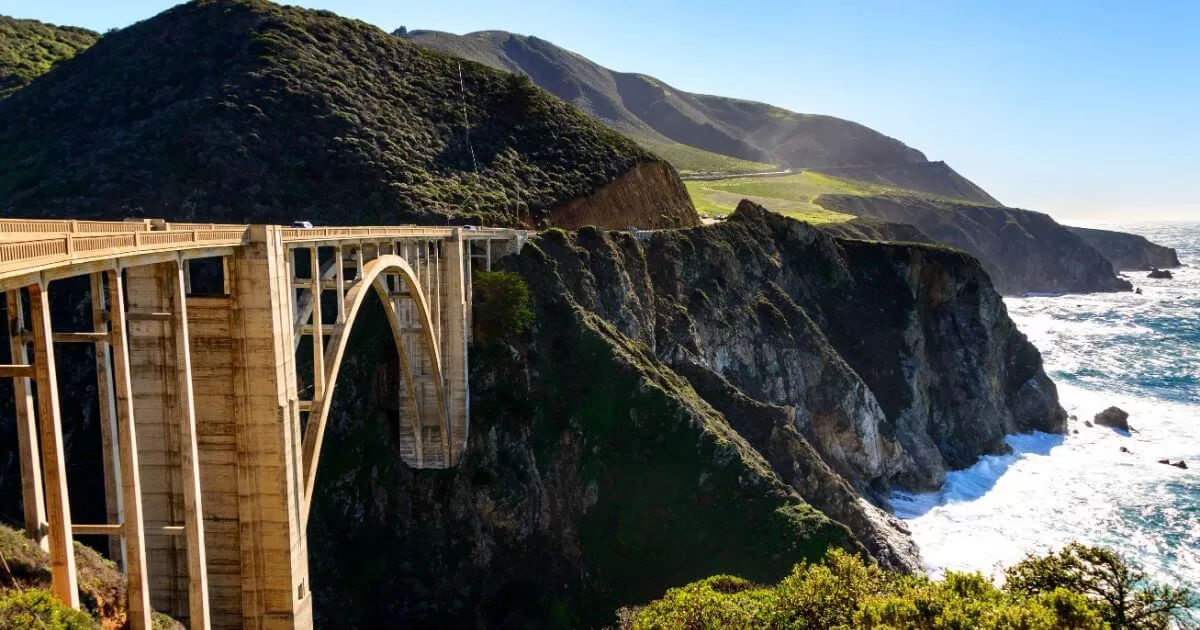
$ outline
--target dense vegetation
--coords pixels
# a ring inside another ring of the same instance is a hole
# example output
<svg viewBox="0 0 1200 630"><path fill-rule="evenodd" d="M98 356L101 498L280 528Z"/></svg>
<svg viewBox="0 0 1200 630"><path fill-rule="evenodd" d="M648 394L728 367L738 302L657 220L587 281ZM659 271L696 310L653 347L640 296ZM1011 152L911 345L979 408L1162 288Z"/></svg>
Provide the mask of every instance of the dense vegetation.
<svg viewBox="0 0 1200 630"><path fill-rule="evenodd" d="M530 292L529 287L519 275L508 271L493 271L481 270L475 272L472 281L473 299L478 316L474 318L474 339L481 343L510 341L528 330L534 319L534 313L529 309Z"/></svg>
<svg viewBox="0 0 1200 630"><path fill-rule="evenodd" d="M535 224L556 206L592 191L654 156L520 77L423 49L362 22L257 0L203 0L185 4L105 37L89 50L0 104L0 213L113 218L115 213L186 219L281 222L307 218L326 223L393 223L405 220L445 221L447 217L485 222Z"/></svg>
<svg viewBox="0 0 1200 630"><path fill-rule="evenodd" d="M941 580L886 571L837 549L829 552L822 563L799 563L790 574L774 586L758 586L738 577L720 575L668 591L664 597L640 609L619 612L623 627L640 629L763 628L877 628L1055 630L1117 629L1164 630L1193 600L1189 592L1145 583L1145 575L1107 550L1076 545L1043 557L1030 557L1007 570L1007 583L1000 588L978 573L949 573Z"/></svg>
<svg viewBox="0 0 1200 630"><path fill-rule="evenodd" d="M0 100L14 92L48 71L55 63L72 57L95 42L99 35L89 30L75 27L62 27L31 20L22 20L0 15Z"/></svg>

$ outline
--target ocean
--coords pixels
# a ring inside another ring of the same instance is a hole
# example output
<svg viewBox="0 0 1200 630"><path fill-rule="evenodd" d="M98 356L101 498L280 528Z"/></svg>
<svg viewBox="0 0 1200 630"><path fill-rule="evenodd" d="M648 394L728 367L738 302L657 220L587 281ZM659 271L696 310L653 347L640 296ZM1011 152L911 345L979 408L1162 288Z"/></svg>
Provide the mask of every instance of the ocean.
<svg viewBox="0 0 1200 630"><path fill-rule="evenodd" d="M1145 271L1124 273L1144 294L1124 293L1005 299L1009 313L1042 354L1047 372L1056 383L1063 406L1073 415L1066 436L1037 433L1008 436L1012 454L982 457L972 468L951 473L939 493L892 495L893 509L910 527L930 574L951 570L979 571L994 577L1028 553L1041 553L1072 541L1109 546L1146 569L1158 581L1200 590L1200 223L1103 224L1096 227L1132 232L1177 249L1183 265L1172 280L1147 280ZM1126 436L1106 427L1086 427L1084 421L1113 404L1129 412L1133 432ZM1162 459L1184 460L1191 467L1186 471L1157 462Z"/></svg>

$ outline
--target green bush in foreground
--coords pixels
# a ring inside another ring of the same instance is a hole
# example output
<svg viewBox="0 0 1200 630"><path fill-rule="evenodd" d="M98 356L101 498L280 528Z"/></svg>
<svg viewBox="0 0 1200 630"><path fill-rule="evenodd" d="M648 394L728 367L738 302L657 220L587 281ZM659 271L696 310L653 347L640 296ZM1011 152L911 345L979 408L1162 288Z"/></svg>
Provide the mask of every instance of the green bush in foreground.
<svg viewBox="0 0 1200 630"><path fill-rule="evenodd" d="M62 605L49 591L42 589L26 589L9 592L0 598L0 628L18 628L34 630L91 630L98 627L96 621L84 612Z"/></svg>
<svg viewBox="0 0 1200 630"><path fill-rule="evenodd" d="M1164 628L1186 608L1197 605L1195 595L1186 589L1169 587L1151 583L1147 574L1139 568L1128 564L1117 554L1108 549L1070 543L1059 552L1041 556L1027 556L1025 560L1006 571L1006 590L1034 595L1060 589L1088 595L1105 621L1115 628L1148 629Z"/></svg>
<svg viewBox="0 0 1200 630"><path fill-rule="evenodd" d="M624 614L622 626L638 629L767 628L823 629L832 628L883 628L1033 630L1123 628L1148 629L1168 628L1171 619L1192 602L1189 592L1146 584L1144 574L1107 550L1072 545L1059 554L1028 558L1008 571L1009 584L1000 588L978 573L948 573L943 581L885 571L841 550L831 550L821 564L799 563L790 575L774 586L756 586L740 578L723 574L668 591L664 597L631 614Z"/></svg>

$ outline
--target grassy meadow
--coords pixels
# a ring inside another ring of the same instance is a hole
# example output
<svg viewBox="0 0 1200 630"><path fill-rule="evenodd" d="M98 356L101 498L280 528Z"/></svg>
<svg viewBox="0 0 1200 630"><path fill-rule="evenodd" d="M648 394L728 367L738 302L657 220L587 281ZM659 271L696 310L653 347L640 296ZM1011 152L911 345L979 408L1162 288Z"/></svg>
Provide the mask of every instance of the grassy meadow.
<svg viewBox="0 0 1200 630"><path fill-rule="evenodd" d="M821 194L841 194L874 195L899 192L899 189L853 180L839 178L819 173L806 171L784 176L756 177L742 177L712 181L690 181L684 182L699 213L710 216L723 216L729 214L742 199L748 199L780 214L815 224L838 222L852 219L852 215L827 210L812 201Z"/></svg>

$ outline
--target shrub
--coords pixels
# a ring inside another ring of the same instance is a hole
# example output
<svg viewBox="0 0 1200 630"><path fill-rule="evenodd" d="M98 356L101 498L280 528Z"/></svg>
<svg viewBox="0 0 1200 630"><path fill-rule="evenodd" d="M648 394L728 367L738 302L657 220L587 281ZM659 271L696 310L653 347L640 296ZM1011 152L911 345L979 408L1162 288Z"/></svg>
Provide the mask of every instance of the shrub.
<svg viewBox="0 0 1200 630"><path fill-rule="evenodd" d="M1144 573L1128 565L1110 550L1075 545L1045 557L1030 557L1007 572L1009 583L1001 589L979 573L949 573L941 580L886 571L842 550L830 550L821 563L802 563L775 586L760 587L733 576L717 576L668 591L664 597L636 611L622 610L621 626L641 629L676 628L876 628L1058 630L1083 630L1109 628L1163 628L1193 600L1187 591L1148 584Z"/></svg>
<svg viewBox="0 0 1200 630"><path fill-rule="evenodd" d="M61 604L49 591L42 589L13 590L0 598L0 628L19 628L35 630L91 630L99 627L95 620L85 613Z"/></svg>
<svg viewBox="0 0 1200 630"><path fill-rule="evenodd" d="M1106 622L1116 629L1153 629L1168 628L1173 618L1185 622L1182 616L1187 608L1198 604L1194 595L1186 589L1169 587L1151 583L1144 571L1125 562L1119 555L1108 549L1071 543L1058 552L1042 556L1029 556L1006 571L1006 591L1031 595L1045 594L1060 589L1082 594L1090 598Z"/></svg>
<svg viewBox="0 0 1200 630"><path fill-rule="evenodd" d="M473 277L474 323L474 340L485 343L495 341L503 342L511 340L527 331L535 318L529 307L530 289L523 279L517 273L506 271L476 271Z"/></svg>

